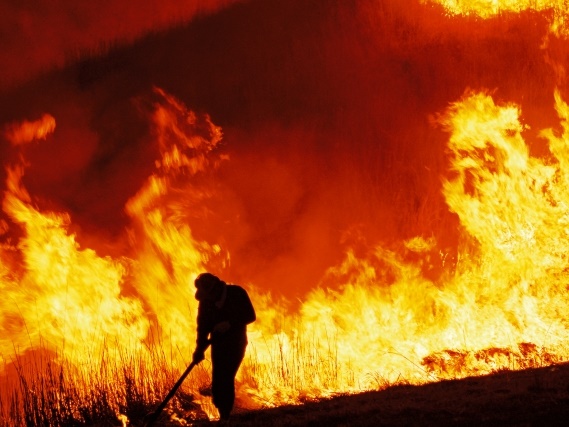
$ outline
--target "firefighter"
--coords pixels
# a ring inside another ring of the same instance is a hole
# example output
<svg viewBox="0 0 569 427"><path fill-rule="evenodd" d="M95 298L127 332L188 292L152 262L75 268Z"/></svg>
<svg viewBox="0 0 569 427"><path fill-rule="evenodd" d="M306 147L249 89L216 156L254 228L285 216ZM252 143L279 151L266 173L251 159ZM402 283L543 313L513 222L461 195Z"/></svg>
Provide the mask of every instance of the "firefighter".
<svg viewBox="0 0 569 427"><path fill-rule="evenodd" d="M195 297L199 302L197 318L197 337L196 346L193 356L193 362L197 364L203 360L205 351L211 342L212 378L212 394L213 402L219 412L220 420L227 421L233 408L235 397L235 376L244 357L247 344L247 325L256 320L256 314L247 292L240 286L226 283L211 273L202 273L195 280L196 293Z"/></svg>

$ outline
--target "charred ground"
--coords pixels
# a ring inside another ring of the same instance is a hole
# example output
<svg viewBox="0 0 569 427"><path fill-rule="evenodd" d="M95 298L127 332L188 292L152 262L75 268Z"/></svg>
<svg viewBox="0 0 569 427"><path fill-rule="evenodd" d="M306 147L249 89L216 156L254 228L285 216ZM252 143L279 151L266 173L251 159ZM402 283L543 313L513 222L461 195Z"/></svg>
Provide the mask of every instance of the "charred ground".
<svg viewBox="0 0 569 427"><path fill-rule="evenodd" d="M288 406L248 412L238 412L230 423L234 426L387 426L566 426L569 413L569 364L559 364L553 366L516 371L502 371L490 375L438 382L419 386L399 385L389 387L384 390L351 395L346 395L296 406ZM204 421L197 425L210 425Z"/></svg>

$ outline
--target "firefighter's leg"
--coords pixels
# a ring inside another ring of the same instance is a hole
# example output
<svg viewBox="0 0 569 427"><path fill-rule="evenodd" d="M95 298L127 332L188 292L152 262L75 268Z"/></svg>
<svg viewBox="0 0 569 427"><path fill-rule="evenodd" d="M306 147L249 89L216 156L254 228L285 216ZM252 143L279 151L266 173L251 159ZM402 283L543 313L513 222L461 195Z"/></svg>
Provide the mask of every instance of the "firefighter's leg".
<svg viewBox="0 0 569 427"><path fill-rule="evenodd" d="M234 348L212 347L212 392L213 402L220 414L220 419L228 419L234 404L235 396L235 377L245 354L245 348Z"/></svg>

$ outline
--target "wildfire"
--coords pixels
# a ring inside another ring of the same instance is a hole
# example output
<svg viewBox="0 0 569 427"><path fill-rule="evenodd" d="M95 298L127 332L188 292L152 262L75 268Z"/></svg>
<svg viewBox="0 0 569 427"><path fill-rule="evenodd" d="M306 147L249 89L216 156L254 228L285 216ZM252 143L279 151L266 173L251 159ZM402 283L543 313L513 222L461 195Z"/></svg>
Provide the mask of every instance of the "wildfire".
<svg viewBox="0 0 569 427"><path fill-rule="evenodd" d="M463 243L457 262L440 283L434 283L423 276L421 266L436 249L436 242L417 238L407 243L402 254L378 246L363 259L349 251L343 264L330 268L321 285L308 295L297 316L286 313L286 303L278 304L267 294L253 293L261 321L251 331L252 356L243 370L243 390L260 401L278 403L297 400L298 395L313 396L375 387L378 380L393 381L402 376L413 382L492 371L500 361L471 356L450 368L434 355L452 358L451 350L476 353L488 349L510 349L511 355L519 353L518 344L532 343L561 359L567 356L562 346L569 334L560 314L568 308L564 296L567 256L566 229L568 218L566 156L568 107L557 93L557 107L565 133L557 138L552 130L543 131L558 162L532 158L524 141L517 105L496 106L490 94L471 92L437 119L450 132L449 147L452 153L452 177L445 182L444 193L450 208L459 215L464 232ZM16 247L3 247L3 260L17 253L24 259L22 271L3 271L2 354L10 354L15 346L20 352L45 344L79 366L93 354L100 354L112 347L141 351L153 328L164 334L161 338L188 356L191 351L194 315L191 281L222 248L195 240L179 209L179 195L191 190L191 178L225 158L214 151L222 132L207 119L200 119L171 96L159 90L153 117L163 157L157 164L157 172L127 205L133 224L130 236L136 257L115 259L98 256L92 249L81 249L68 229L71 219L66 213L39 212L21 183L23 164L8 169L8 187L2 207L26 233ZM407 251L421 255L418 263L404 262L402 255ZM196 135L198 124L207 132ZM136 289L135 294L127 295L125 289ZM194 200L207 194L193 194Z"/></svg>
<svg viewBox="0 0 569 427"><path fill-rule="evenodd" d="M240 384L238 398L250 406L277 405L325 395L374 389L402 380L417 383L491 372L501 368L517 369L568 359L569 324L566 318L569 302L566 297L569 261L569 107L558 90L554 95L561 131L545 128L538 134L548 145L550 157L532 157L525 138L529 125L522 122L520 105L496 102L488 91L470 90L432 121L449 135L447 144L450 166L441 189L447 204L460 220L460 243L454 258L443 252L433 236L418 236L392 246L377 244L363 254L350 247L339 264L330 267L293 313L290 301L273 295L257 283L244 283L252 297L259 319L250 329L248 355L238 377ZM202 206L216 194L215 175L230 160L220 144L223 132L207 115L199 116L168 92L156 87L151 96L152 106L148 116L159 153L154 172L124 206L131 222L125 233L128 249L120 256L100 256L94 249L81 247L72 231L70 213L41 210L22 182L28 165L23 155L6 167L7 176L2 208L10 222L0 222L0 286L3 296L0 309L0 353L5 359L39 350L50 352L58 363L68 362L76 369L99 374L105 362L126 370L126 360L136 360L183 369L191 358L194 342L196 307L191 284L198 273L214 268L223 272L232 258L222 243L199 240L189 224L189 214L208 216ZM487 17L504 10L547 9L563 10L564 1L554 2L441 2L449 12ZM3 135L18 149L35 140L48 145L54 134L57 119L47 114L39 120L8 124ZM436 280L424 273L436 261L444 267ZM156 359L156 349L170 349L167 361ZM197 396L200 384L195 380L188 385Z"/></svg>

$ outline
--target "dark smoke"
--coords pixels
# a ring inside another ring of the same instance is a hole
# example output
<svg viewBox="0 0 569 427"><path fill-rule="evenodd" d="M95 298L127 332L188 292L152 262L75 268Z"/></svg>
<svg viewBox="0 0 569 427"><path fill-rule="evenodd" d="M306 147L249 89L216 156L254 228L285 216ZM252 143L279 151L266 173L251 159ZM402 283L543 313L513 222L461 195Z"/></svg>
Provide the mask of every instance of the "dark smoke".
<svg viewBox="0 0 569 427"><path fill-rule="evenodd" d="M19 84L26 80L54 67L61 67L78 56L89 55L100 53L109 46L131 42L145 33L165 28L177 23L189 20L198 15L213 12L239 0L192 0L188 1L166 0L147 0L134 2L126 0L102 0L95 2L80 0L36 0L34 1L2 1L0 5L0 89Z"/></svg>

